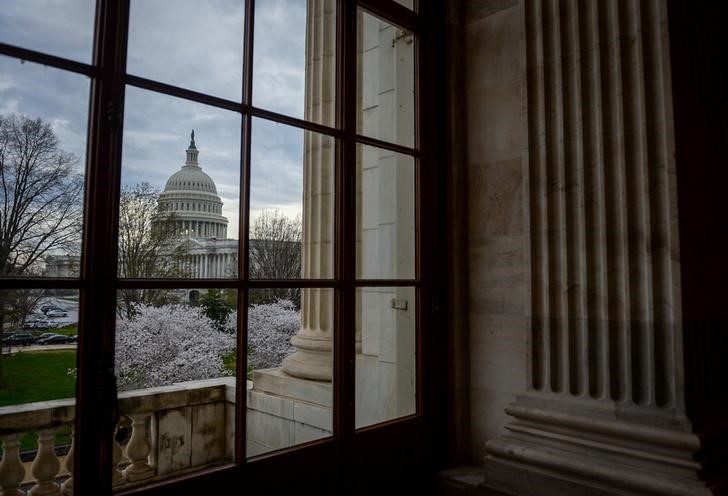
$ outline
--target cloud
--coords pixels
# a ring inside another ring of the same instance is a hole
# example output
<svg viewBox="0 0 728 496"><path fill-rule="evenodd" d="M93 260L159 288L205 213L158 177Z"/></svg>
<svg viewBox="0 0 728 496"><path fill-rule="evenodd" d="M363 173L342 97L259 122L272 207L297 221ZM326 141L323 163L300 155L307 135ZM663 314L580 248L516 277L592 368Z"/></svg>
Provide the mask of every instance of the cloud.
<svg viewBox="0 0 728 496"><path fill-rule="evenodd" d="M92 49L93 25L95 14L95 0L24 0L15 2L4 1L0 10L0 38L6 43L88 63L91 61Z"/></svg>
<svg viewBox="0 0 728 496"><path fill-rule="evenodd" d="M244 0L131 0L128 72L240 102L242 87ZM167 179L184 164L190 130L194 128L202 168L215 182L224 204L223 214L229 219L229 235L237 238L240 197L241 114L128 86L125 97L122 184L131 185L145 181L162 190ZM254 101L256 106L303 118L305 76L306 0L257 0L256 7L254 73ZM18 112L51 121L64 148L85 160L90 85L87 77L0 56L0 112ZM0 10L0 41L83 61L90 61L94 0L27 0L23 2L10 2ZM302 201L303 130L254 118L252 149L251 220L263 208L277 208L291 217L300 214Z"/></svg>

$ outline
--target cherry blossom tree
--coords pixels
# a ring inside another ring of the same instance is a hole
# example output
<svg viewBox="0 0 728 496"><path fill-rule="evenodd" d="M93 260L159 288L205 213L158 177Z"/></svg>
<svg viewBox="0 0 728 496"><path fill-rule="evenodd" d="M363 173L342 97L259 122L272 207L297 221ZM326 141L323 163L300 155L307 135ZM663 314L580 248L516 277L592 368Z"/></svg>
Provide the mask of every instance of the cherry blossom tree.
<svg viewBox="0 0 728 496"><path fill-rule="evenodd" d="M277 300L272 303L250 305L248 312L248 362L249 369L258 369L271 368L280 366L284 358L294 352L295 348L290 344L290 340L300 328L300 312L290 300ZM227 327L234 331L237 318L237 312L233 312L228 316Z"/></svg>
<svg viewBox="0 0 728 496"><path fill-rule="evenodd" d="M182 305L168 305L157 307L140 304L135 307L132 318L121 318L117 319L115 370L120 391L169 385L178 382L206 379L230 375L223 363L223 357L234 351L236 345L234 335L219 331L211 320L204 315L201 308Z"/></svg>

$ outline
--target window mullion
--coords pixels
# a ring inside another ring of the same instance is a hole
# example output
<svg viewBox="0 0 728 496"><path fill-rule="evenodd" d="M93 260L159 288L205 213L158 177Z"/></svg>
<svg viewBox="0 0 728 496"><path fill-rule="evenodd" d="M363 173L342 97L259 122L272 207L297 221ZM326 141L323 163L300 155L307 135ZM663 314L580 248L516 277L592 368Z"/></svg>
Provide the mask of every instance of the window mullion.
<svg viewBox="0 0 728 496"><path fill-rule="evenodd" d="M118 206L118 194L120 181L124 84L123 77L125 67L128 18L128 3L108 0L99 0L96 13L94 59L97 77L92 80L89 118L88 161L85 204L85 220L81 266L82 285L79 310L78 385L75 427L75 470L74 477L76 494L92 495L109 493L111 485L112 446L111 440L116 414L114 410L116 399L113 370L116 293L115 278L108 275L116 273Z"/></svg>
<svg viewBox="0 0 728 496"><path fill-rule="evenodd" d="M335 357L334 380L335 395L334 422L337 437L342 443L343 453L349 453L354 434L355 352L355 304L356 207L355 173L356 169L356 136L357 32L357 8L352 2L340 1L338 5L338 52L339 62L338 85L339 93L337 101L343 134L340 144L337 185L338 200L337 204L340 213L338 262L339 274L342 284L336 308L339 312L335 338ZM343 460L346 467L351 460Z"/></svg>

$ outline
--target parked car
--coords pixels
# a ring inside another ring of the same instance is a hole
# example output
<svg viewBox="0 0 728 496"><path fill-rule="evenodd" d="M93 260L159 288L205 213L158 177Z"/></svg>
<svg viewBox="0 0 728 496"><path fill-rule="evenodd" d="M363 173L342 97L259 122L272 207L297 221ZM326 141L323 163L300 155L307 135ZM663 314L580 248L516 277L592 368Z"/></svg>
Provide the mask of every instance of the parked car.
<svg viewBox="0 0 728 496"><path fill-rule="evenodd" d="M45 329L54 328L58 327L58 323L46 320L42 320L44 321L40 321L36 322L34 328L37 329Z"/></svg>
<svg viewBox="0 0 728 496"><path fill-rule="evenodd" d="M26 346L34 343L35 339L30 333L24 332L17 332L5 337L2 341L3 345L21 345Z"/></svg>
<svg viewBox="0 0 728 496"><path fill-rule="evenodd" d="M60 317L65 317L68 315L65 311L57 309L51 309L53 310L49 310L46 314L47 317L55 318Z"/></svg>
<svg viewBox="0 0 728 496"><path fill-rule="evenodd" d="M70 336L60 335L49 336L49 337L37 340L36 344L40 345L44 345L63 344L73 343L74 341L73 337Z"/></svg>
<svg viewBox="0 0 728 496"><path fill-rule="evenodd" d="M43 319L43 315L41 314L31 314L27 316L26 317L22 325L22 328L27 329L31 329L35 328L35 323Z"/></svg>
<svg viewBox="0 0 728 496"><path fill-rule="evenodd" d="M36 337L36 341L43 339L44 339L55 336L61 336L61 334L55 333L44 333Z"/></svg>
<svg viewBox="0 0 728 496"><path fill-rule="evenodd" d="M44 305L40 308L42 312L47 315L50 311L64 311L63 309L57 306L53 305Z"/></svg>

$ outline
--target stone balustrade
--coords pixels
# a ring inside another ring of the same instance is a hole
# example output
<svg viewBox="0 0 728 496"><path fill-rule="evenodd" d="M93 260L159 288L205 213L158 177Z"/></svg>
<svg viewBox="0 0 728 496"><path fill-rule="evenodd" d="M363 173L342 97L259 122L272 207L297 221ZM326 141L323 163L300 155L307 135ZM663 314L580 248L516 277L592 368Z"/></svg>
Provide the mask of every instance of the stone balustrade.
<svg viewBox="0 0 728 496"><path fill-rule="evenodd" d="M234 460L235 394L235 377L180 383L169 386L119 393L120 414L130 426L131 434L124 446L114 441L112 484L116 489L147 483L157 478L162 478ZM73 424L75 409L73 398L18 405L0 408L0 438L3 450L0 462L0 486L3 496L38 495L59 496L73 494L73 440L63 463L55 448L55 434L65 426ZM20 440L29 431L38 435L38 447L29 473L20 453Z"/></svg>

